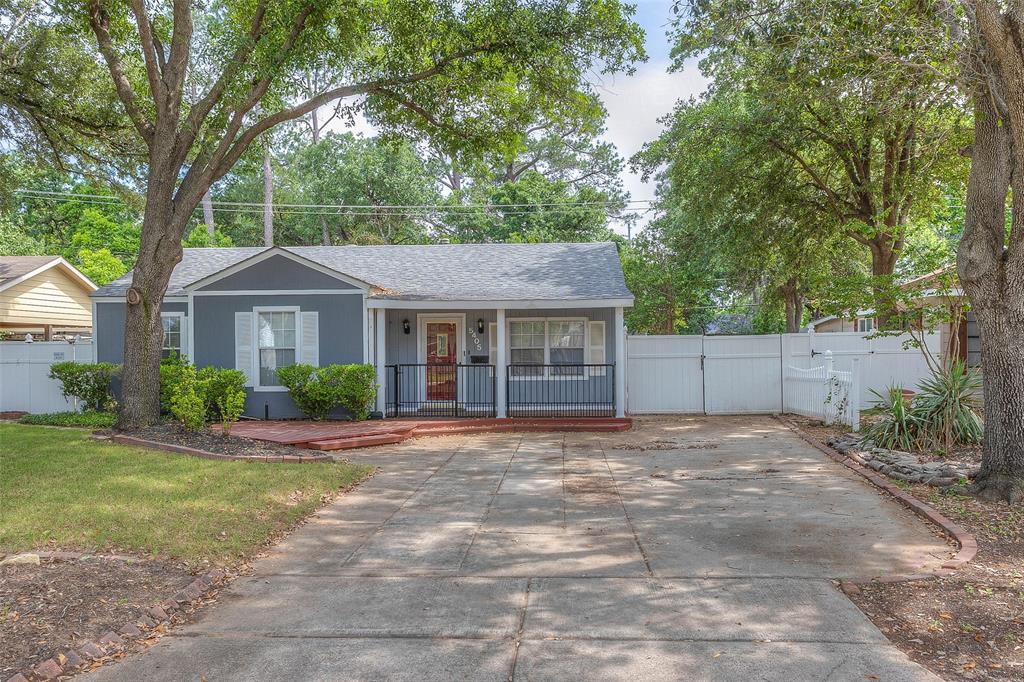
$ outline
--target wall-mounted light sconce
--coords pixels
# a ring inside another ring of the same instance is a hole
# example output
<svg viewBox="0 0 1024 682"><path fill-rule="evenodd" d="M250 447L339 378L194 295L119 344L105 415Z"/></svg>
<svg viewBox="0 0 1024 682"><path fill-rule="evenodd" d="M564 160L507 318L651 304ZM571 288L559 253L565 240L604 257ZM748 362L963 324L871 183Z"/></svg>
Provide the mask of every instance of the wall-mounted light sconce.
<svg viewBox="0 0 1024 682"><path fill-rule="evenodd" d="M408 319L403 319L402 324L403 333L407 335L410 334L411 330L410 323Z"/></svg>
<svg viewBox="0 0 1024 682"><path fill-rule="evenodd" d="M477 323L477 330L479 334L483 334L485 329L485 322L482 318L478 318Z"/></svg>

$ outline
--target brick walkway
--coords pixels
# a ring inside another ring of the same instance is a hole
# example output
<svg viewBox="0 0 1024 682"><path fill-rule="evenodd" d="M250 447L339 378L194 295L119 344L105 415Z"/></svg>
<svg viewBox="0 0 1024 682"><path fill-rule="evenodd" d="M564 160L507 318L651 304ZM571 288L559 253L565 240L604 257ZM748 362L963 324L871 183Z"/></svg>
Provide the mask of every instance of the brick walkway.
<svg viewBox="0 0 1024 682"><path fill-rule="evenodd" d="M630 418L513 418L509 419L479 419L415 420L399 419L356 422L266 421L243 421L232 426L232 435L319 450L338 450L397 443L419 436L498 432L548 431L589 432L616 432L629 430L633 424Z"/></svg>

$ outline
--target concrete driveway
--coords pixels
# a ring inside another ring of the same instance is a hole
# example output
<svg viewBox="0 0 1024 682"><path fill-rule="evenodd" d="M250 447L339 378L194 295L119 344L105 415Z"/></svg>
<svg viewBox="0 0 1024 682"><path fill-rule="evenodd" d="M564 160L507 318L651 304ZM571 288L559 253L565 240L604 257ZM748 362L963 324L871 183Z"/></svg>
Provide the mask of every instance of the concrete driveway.
<svg viewBox="0 0 1024 682"><path fill-rule="evenodd" d="M544 680L937 680L902 654L838 591L830 579L929 570L951 555L950 548L923 523L768 417L644 419L637 430L622 434L501 434L423 439L402 445L359 452L348 458L380 464L380 472L291 535L272 555L256 564L257 575L236 581L194 624L179 629L146 652L97 671L93 678L121 680Z"/></svg>

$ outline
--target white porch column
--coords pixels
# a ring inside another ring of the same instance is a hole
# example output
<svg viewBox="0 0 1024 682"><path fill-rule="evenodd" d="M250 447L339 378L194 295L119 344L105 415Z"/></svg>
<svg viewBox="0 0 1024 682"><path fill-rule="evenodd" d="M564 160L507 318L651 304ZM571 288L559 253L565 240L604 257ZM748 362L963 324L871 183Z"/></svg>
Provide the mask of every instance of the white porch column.
<svg viewBox="0 0 1024 682"><path fill-rule="evenodd" d="M496 364L495 368L496 416L502 418L507 418L507 356L506 310L500 307L496 312Z"/></svg>
<svg viewBox="0 0 1024 682"><path fill-rule="evenodd" d="M387 380L385 367L386 363L386 309L378 308L374 310L375 319L373 327L375 342L374 361L376 370L377 382L379 386L376 397L376 409L384 415L386 408L386 394Z"/></svg>
<svg viewBox="0 0 1024 682"><path fill-rule="evenodd" d="M615 401L616 417L624 417L626 406L626 330L624 322L624 309L616 306L614 315L615 335L615 367L614 371L615 381Z"/></svg>

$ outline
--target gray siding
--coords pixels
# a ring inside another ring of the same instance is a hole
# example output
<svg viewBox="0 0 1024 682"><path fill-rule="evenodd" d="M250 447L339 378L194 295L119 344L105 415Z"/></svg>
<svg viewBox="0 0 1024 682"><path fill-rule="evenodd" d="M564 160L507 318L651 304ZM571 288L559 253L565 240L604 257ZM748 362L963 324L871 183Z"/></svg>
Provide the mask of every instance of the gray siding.
<svg viewBox="0 0 1024 682"><path fill-rule="evenodd" d="M96 318L94 322L94 339L98 362L110 362L119 364L123 361L124 347L124 330L127 304L123 301L104 302L100 299L96 299ZM161 312L182 312L187 314L187 302L164 302L161 306Z"/></svg>
<svg viewBox="0 0 1024 682"><path fill-rule="evenodd" d="M199 291L237 291L325 289L356 290L358 287L318 271L284 256L276 255L199 289Z"/></svg>
<svg viewBox="0 0 1024 682"><path fill-rule="evenodd" d="M234 313L260 306L298 306L304 311L317 311L319 315L319 360L321 365L364 363L363 310L362 296L349 294L329 295L265 295L195 296L193 300L194 310L194 362L200 366L235 367ZM262 418L268 409L271 418L288 418L302 416L286 392L268 391L258 392L248 389L245 414ZM339 412L336 416L345 416Z"/></svg>

